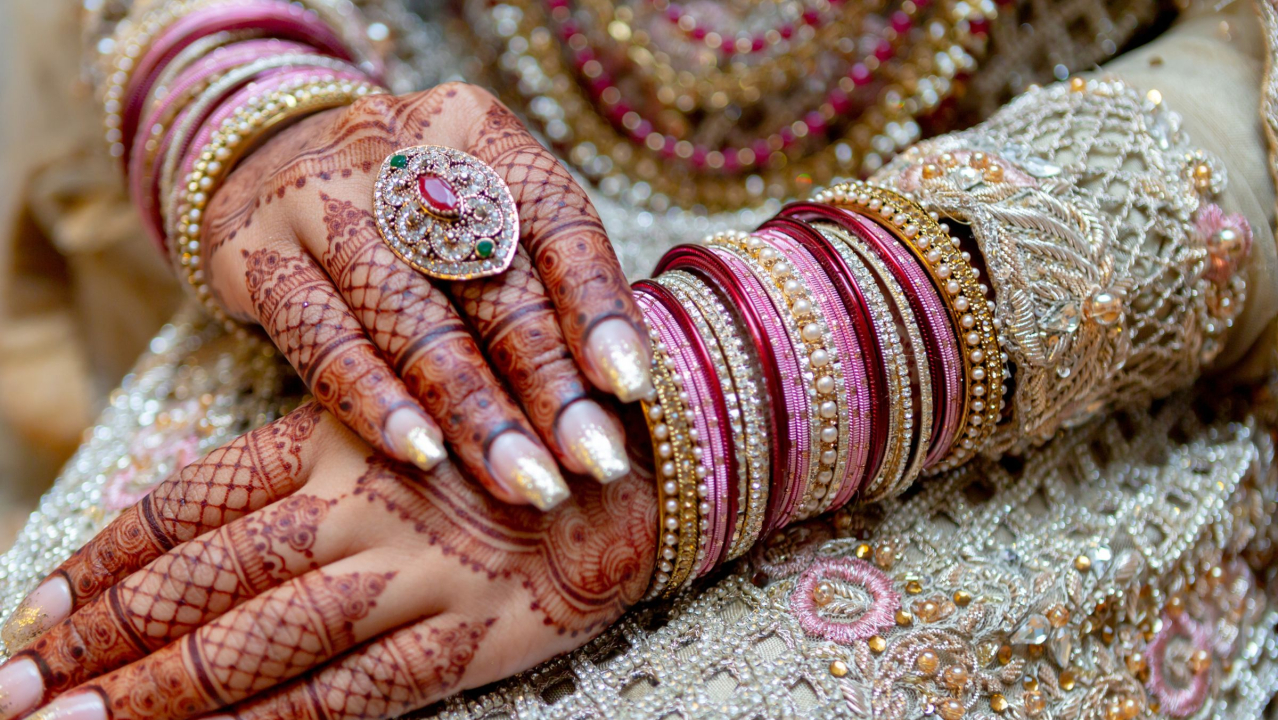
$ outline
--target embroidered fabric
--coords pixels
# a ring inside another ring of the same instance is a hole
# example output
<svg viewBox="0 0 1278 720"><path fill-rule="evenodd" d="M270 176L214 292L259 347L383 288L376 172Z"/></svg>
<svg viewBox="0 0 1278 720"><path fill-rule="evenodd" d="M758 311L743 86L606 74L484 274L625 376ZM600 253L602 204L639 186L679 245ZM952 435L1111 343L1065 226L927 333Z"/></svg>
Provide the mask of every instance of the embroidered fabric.
<svg viewBox="0 0 1278 720"><path fill-rule="evenodd" d="M977 462L923 484L913 496L795 526L715 579L670 603L641 606L586 647L504 683L455 698L419 716L502 718L646 717L918 717L1101 717L1109 706L1176 717L1254 716L1278 687L1278 645L1272 564L1278 533L1268 521L1278 509L1273 439L1278 415L1277 384L1255 399L1218 400L1204 411L1182 394L1149 411L1122 414L1069 433L1019 460ZM178 464L284 412L299 400L298 387L279 360L251 358L192 310L159 334L10 552L0 559L0 612L9 612L43 575Z"/></svg>
<svg viewBox="0 0 1278 720"><path fill-rule="evenodd" d="M1014 366L1013 422L1002 424L989 451L999 453L1048 440L1063 426L1074 426L1118 407L1140 407L1174 389L1188 386L1222 347L1222 337L1242 305L1246 287L1240 276L1213 275L1212 267L1237 269L1239 261L1213 239L1225 220L1210 198L1222 190L1226 179L1219 163L1192 147L1179 130L1179 116L1117 80L1076 80L1026 92L978 127L915 144L873 179L913 194L926 207L971 226L992 277L1005 350ZM1234 231L1238 252L1245 253L1247 240Z"/></svg>

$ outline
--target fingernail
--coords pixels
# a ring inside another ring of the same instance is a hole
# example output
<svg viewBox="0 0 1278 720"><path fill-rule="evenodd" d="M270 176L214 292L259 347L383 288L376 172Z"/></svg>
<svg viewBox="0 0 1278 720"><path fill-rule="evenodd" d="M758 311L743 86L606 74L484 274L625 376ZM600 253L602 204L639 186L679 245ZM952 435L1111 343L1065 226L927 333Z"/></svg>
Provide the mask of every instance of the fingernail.
<svg viewBox="0 0 1278 720"><path fill-rule="evenodd" d="M496 479L512 492L522 496L543 511L553 508L569 496L569 490L554 461L545 451L520 432L511 431L502 434L491 445L489 451L489 463Z"/></svg>
<svg viewBox="0 0 1278 720"><path fill-rule="evenodd" d="M633 402L645 396L652 388L649 347L645 339L640 337L628 322L614 318L602 322L591 332L587 344L587 353L595 366L605 377L613 393L624 402Z"/></svg>
<svg viewBox="0 0 1278 720"><path fill-rule="evenodd" d="M0 638L10 654L17 652L28 645L46 630L69 616L72 604L69 586L64 578L56 577L44 582L22 602L0 630Z"/></svg>
<svg viewBox="0 0 1278 720"><path fill-rule="evenodd" d="M599 481L606 484L626 476L630 471L630 465L625 449L624 436L617 424L598 404L590 400L578 400L563 411L558 422L558 436L565 450Z"/></svg>
<svg viewBox="0 0 1278 720"><path fill-rule="evenodd" d="M8 720L26 712L38 704L43 695L43 681L37 665L30 658L22 657L0 665L0 720Z"/></svg>
<svg viewBox="0 0 1278 720"><path fill-rule="evenodd" d="M79 692L68 695L63 695L29 716L26 720L106 720L105 707L101 698L96 692Z"/></svg>
<svg viewBox="0 0 1278 720"><path fill-rule="evenodd" d="M430 470L445 459L447 454L437 429L426 418L416 411L408 409L401 409L392 414L387 423L387 431L395 447L407 459L422 470Z"/></svg>

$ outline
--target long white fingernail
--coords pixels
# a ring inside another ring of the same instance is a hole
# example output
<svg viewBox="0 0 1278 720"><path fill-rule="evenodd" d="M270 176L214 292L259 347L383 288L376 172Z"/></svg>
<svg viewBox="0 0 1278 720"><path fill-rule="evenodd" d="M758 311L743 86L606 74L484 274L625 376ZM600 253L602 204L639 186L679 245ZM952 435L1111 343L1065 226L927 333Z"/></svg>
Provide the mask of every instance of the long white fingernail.
<svg viewBox="0 0 1278 720"><path fill-rule="evenodd" d="M570 456L583 466L585 470L602 483L610 483L627 475L630 471L630 464L626 452L624 435L615 420L608 415L604 409L592 400L578 400L563 411L558 422L558 436L563 447Z"/></svg>
<svg viewBox="0 0 1278 720"><path fill-rule="evenodd" d="M44 693L43 680L36 663L27 657L10 660L0 667L0 720L9 720L27 712L39 703Z"/></svg>
<svg viewBox="0 0 1278 720"><path fill-rule="evenodd" d="M26 720L106 720L106 710L102 699L96 692L88 691L82 691L67 695L63 695L29 716Z"/></svg>
<svg viewBox="0 0 1278 720"><path fill-rule="evenodd" d="M589 360L606 379L612 392L624 402L633 402L647 395L652 389L649 343L634 330L630 323L618 318L602 321L592 332L587 341L586 352Z"/></svg>
<svg viewBox="0 0 1278 720"><path fill-rule="evenodd" d="M11 654L15 653L28 645L44 632L54 625L70 616L72 601L69 584L63 577L55 577L44 582L22 602L0 630L0 640L3 640L6 650Z"/></svg>
<svg viewBox="0 0 1278 720"><path fill-rule="evenodd" d="M510 491L523 497L543 511L553 508L569 496L569 490L553 459L541 448L522 433L511 431L501 434L491 445L489 451L489 464L497 481L501 483Z"/></svg>
<svg viewBox="0 0 1278 720"><path fill-rule="evenodd" d="M387 431L396 450L420 469L428 471L447 458L447 453L438 430L434 425L418 412L410 409L400 409L391 415L387 423Z"/></svg>

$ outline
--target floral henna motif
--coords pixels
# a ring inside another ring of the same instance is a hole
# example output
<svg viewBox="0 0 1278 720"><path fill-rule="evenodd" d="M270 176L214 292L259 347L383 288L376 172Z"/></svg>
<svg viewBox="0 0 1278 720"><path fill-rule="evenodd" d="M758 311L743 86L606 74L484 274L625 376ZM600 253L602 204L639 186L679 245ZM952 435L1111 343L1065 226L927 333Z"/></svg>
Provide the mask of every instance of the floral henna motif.
<svg viewBox="0 0 1278 720"><path fill-rule="evenodd" d="M158 486L137 505L128 509L85 546L76 552L52 574L68 580L76 609L100 596L102 592L180 543L189 541L293 492L304 479L303 449L317 428L322 409L312 403L271 424L238 438L178 472Z"/></svg>
<svg viewBox="0 0 1278 720"><path fill-rule="evenodd" d="M573 637L597 632L641 597L651 576L655 544L656 501L650 478L637 475L613 484L584 483L576 485L571 499L550 513L490 499L461 478L451 466L438 466L428 482L405 482L401 469L379 458L369 458L367 470L357 482L355 493L383 506L470 570L492 579L516 579L529 594L529 608L543 616L543 623Z"/></svg>
<svg viewBox="0 0 1278 720"><path fill-rule="evenodd" d="M280 691L242 705L231 714L239 720L380 720L399 716L448 695L461 681L480 644L496 618L477 622L462 622L445 627L436 627L434 621L396 632L353 652Z"/></svg>
<svg viewBox="0 0 1278 720"><path fill-rule="evenodd" d="M395 573L352 573L334 577L315 572L292 581L211 622L195 632L133 664L81 686L104 696L110 720L180 719L195 716L251 696L302 673L353 646L358 641L353 624L367 616Z"/></svg>
<svg viewBox="0 0 1278 720"><path fill-rule="evenodd" d="M89 678L133 662L185 635L287 579L317 567L311 552L319 526L335 501L297 494L281 502L277 508L254 514L180 546L108 590L101 599L84 607L66 622L54 627L23 652L38 663L44 677L46 697L56 696Z"/></svg>
<svg viewBox="0 0 1278 720"><path fill-rule="evenodd" d="M539 275L560 313L561 328L570 347L581 348L592 327L605 319L616 316L627 319L638 329L642 329L641 317L599 217L584 192L558 160L532 137L509 110L494 100L487 111L470 152L493 167L507 182L519 208L522 241L533 257Z"/></svg>

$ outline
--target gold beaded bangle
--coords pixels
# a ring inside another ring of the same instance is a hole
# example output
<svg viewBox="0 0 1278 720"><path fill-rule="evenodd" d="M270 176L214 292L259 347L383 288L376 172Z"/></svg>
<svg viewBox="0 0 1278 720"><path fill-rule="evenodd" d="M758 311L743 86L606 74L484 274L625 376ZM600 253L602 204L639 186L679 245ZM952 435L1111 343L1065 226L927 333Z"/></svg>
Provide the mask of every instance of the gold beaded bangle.
<svg viewBox="0 0 1278 720"><path fill-rule="evenodd" d="M683 399L680 377L674 362L655 330L650 330L653 346L652 375L654 390L642 403L653 446L657 480L660 541L658 545L657 567L645 599L672 596L695 578L695 561L700 544L701 522L697 489L699 482L697 475L699 447L691 420L691 409Z"/></svg>
<svg viewBox="0 0 1278 720"><path fill-rule="evenodd" d="M871 321L871 325L882 351L883 370L885 374L888 405L887 431L884 454L874 475L866 479L862 488L858 490L858 501L872 502L889 495L892 489L900 485L906 476L905 471L914 434L913 395L910 379L910 369L900 332L885 290L881 288L870 268L840 235L830 232L831 224L817 223L812 226L827 239L852 274L852 278L862 292Z"/></svg>
<svg viewBox="0 0 1278 720"><path fill-rule="evenodd" d="M836 238L853 251L880 282L880 287L896 310L895 314L900 320L897 329L899 341L898 364L908 369L909 375L901 376L902 381L914 384L903 404L907 411L911 411L914 433L907 433L903 448L914 450L902 457L900 474L895 480L878 488L868 488L863 500L872 501L900 493L920 476L923 463L930 449L933 414L933 380L927 360L920 325L902 288L899 280L875 252L860 239L833 223L814 222L813 226L829 238Z"/></svg>
<svg viewBox="0 0 1278 720"><path fill-rule="evenodd" d="M959 240L951 237L946 226L916 202L900 193L864 182L855 181L834 186L818 193L814 200L844 208L875 221L897 238L918 260L936 286L948 310L958 337L965 374L964 405L954 447L934 468L939 472L965 463L977 453L993 433L999 420L1005 391L1006 363L997 334L998 326L988 287L982 283L968 253L961 250Z"/></svg>
<svg viewBox="0 0 1278 720"><path fill-rule="evenodd" d="M775 305L783 309L781 316L798 351L804 390L811 402L809 468L803 495L794 511L793 520L802 520L820 514L833 488L837 488L845 473L849 447L849 412L841 360L828 323L797 268L785 258L783 253L756 236L740 232L729 231L712 236L709 244L727 249L742 257L756 274Z"/></svg>
<svg viewBox="0 0 1278 720"><path fill-rule="evenodd" d="M334 81L331 77L318 76L293 82L253 99L235 111L235 115L212 134L209 141L200 151L197 162L185 185L178 189L176 232L171 242L175 265L194 294L213 317L231 331L239 330L239 323L228 316L213 299L201 270L200 249L203 210L240 155L253 146L256 139L280 124L303 115L348 104L363 96L385 92L374 84L367 82Z"/></svg>
<svg viewBox="0 0 1278 720"><path fill-rule="evenodd" d="M668 288L688 311L710 352L729 410L728 422L733 446L738 458L738 505L737 520L727 556L728 561L737 558L750 549L759 537L765 517L770 486L770 451L764 415L767 405L762 395L762 384L756 373L757 361L747 351L739 331L732 323L732 317L711 288L694 275L680 270L668 270L654 280Z"/></svg>

